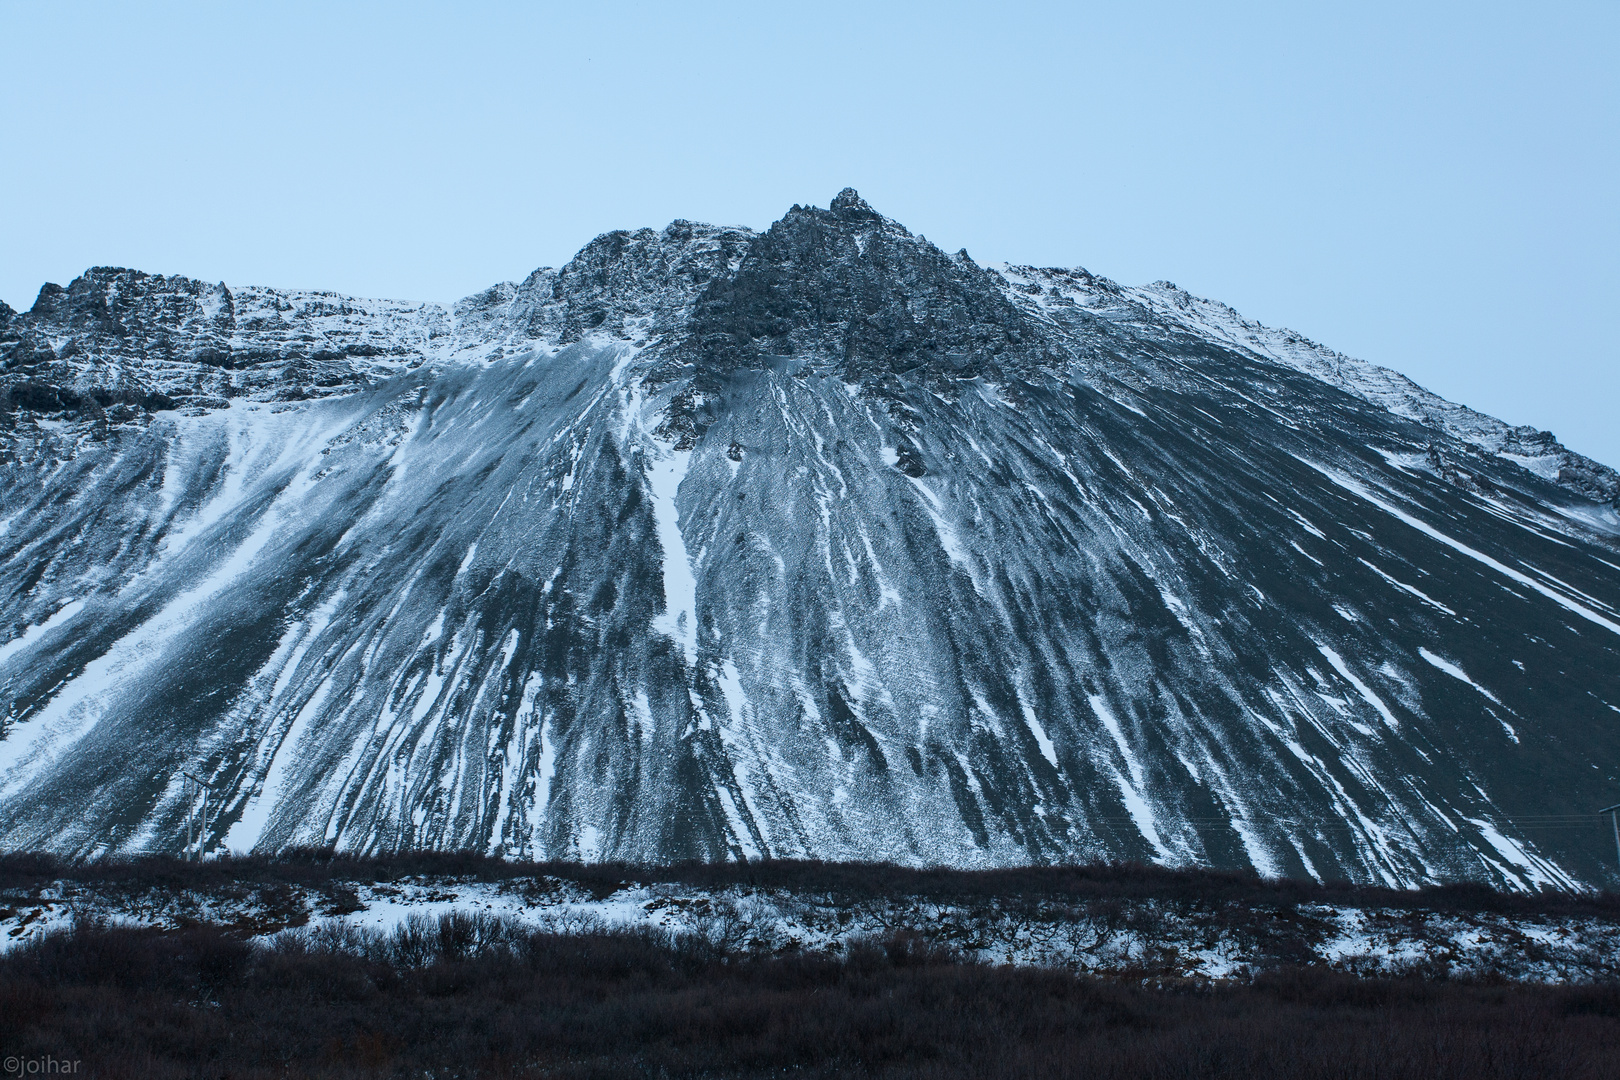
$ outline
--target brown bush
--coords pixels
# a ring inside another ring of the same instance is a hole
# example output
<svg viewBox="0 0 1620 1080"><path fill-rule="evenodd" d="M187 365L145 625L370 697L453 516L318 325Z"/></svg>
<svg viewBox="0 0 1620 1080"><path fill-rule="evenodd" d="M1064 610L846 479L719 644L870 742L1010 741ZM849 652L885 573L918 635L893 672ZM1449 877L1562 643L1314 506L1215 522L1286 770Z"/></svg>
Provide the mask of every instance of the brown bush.
<svg viewBox="0 0 1620 1080"><path fill-rule="evenodd" d="M672 938L653 931L537 933L491 917L458 913L435 920L417 918L390 934L335 928L296 932L256 945L206 926L171 932L83 925L0 956L0 1050L24 1060L83 1061L79 1075L134 1078L399 1076L1059 1078L1460 1078L1610 1076L1620 1047L1620 988L1359 979L1322 969L1277 969L1241 985L1146 986L972 963L912 935L859 943L844 954L772 957L724 952L707 938Z"/></svg>
<svg viewBox="0 0 1620 1080"><path fill-rule="evenodd" d="M161 855L73 862L31 852L0 854L0 893L26 892L59 879L134 893L156 888L207 891L301 887L327 891L341 904L348 884L425 877L498 882L549 877L571 881L604 897L627 883L677 883L711 889L740 886L822 893L850 900L908 897L955 903L974 898L1056 899L1071 902L1156 899L1164 902L1280 907L1311 903L1428 911L1577 916L1620 920L1620 892L1578 893L1550 890L1529 894L1501 892L1482 882L1402 890L1351 883L1262 878L1251 873L1202 869L1173 869L1134 863L1016 867L992 870L916 869L885 863L836 863L796 860L634 866L629 864L525 863L465 852L409 852L378 856L339 855L329 850L305 848L269 855L233 856L196 863Z"/></svg>

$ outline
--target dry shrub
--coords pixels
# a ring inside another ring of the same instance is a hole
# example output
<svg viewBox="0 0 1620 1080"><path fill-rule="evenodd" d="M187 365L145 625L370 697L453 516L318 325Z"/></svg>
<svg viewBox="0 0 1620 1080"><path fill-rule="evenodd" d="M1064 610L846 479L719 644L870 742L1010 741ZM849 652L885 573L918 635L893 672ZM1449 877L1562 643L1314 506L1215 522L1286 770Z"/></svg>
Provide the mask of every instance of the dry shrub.
<svg viewBox="0 0 1620 1080"><path fill-rule="evenodd" d="M914 934L863 940L839 955L772 956L723 950L707 936L583 927L573 934L538 931L485 915L456 913L408 921L391 932L326 927L289 932L259 945L206 926L170 932L88 925L53 934L0 957L0 1046L8 1056L83 1060L81 1075L138 1078L218 1077L545 1076L1027 1078L1392 1078L1605 1077L1620 1050L1620 986L1551 987L1410 979L1361 979L1322 969L1278 968L1241 985L1135 984L973 963Z"/></svg>

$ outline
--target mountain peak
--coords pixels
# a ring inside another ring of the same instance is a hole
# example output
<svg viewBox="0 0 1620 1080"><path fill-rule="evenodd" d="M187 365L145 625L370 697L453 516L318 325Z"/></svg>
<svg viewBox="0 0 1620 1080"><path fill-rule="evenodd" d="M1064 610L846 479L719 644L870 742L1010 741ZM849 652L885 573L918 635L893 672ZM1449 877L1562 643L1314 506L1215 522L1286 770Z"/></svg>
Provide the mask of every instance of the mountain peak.
<svg viewBox="0 0 1620 1080"><path fill-rule="evenodd" d="M832 213L845 220L856 220L864 218L877 219L882 218L871 206L862 199L854 188L846 187L835 196L829 207Z"/></svg>
<svg viewBox="0 0 1620 1080"><path fill-rule="evenodd" d="M852 189L757 231L692 223L603 234L568 263L444 308L96 268L0 325L0 846L83 854L199 850L186 771L210 784L208 851L473 849L535 860L852 859L979 867L1121 859L1410 885L1485 878L1526 890L1618 881L1601 833L1535 827L1609 802L1620 738L1620 511L1616 476L1540 437L1454 406L1394 375L1166 287L1124 288L1075 270L977 266L876 214Z"/></svg>

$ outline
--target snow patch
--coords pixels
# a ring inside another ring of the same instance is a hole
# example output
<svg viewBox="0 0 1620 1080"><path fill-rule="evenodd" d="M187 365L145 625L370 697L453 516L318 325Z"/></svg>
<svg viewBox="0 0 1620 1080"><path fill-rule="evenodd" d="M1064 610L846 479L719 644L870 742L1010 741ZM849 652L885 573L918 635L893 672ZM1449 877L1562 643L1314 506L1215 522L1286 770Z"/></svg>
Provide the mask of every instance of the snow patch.
<svg viewBox="0 0 1620 1080"><path fill-rule="evenodd" d="M663 551L665 611L654 619L653 627L680 645L689 665L695 665L697 656L696 613L697 582L680 525L676 497L690 466L691 452L664 449L649 466L647 478L659 540Z"/></svg>
<svg viewBox="0 0 1620 1080"><path fill-rule="evenodd" d="M1431 665L1454 678L1470 686L1495 704L1507 708L1495 695L1471 679L1461 667L1432 652L1425 647L1420 647L1419 652L1420 656Z"/></svg>
<svg viewBox="0 0 1620 1080"><path fill-rule="evenodd" d="M1157 861L1167 863L1173 860L1174 854L1161 839L1152 807L1142 795L1146 785L1145 771L1126 738L1119 722L1105 699L1099 695L1088 695L1089 703L1112 738L1127 767L1129 778L1109 765L1128 813L1139 830L1157 852Z"/></svg>
<svg viewBox="0 0 1620 1080"><path fill-rule="evenodd" d="M1325 645L1317 643L1318 649L1340 675L1356 689L1363 699L1377 711L1391 731L1399 731L1399 722L1385 703L1376 693L1352 672L1346 663L1337 652Z"/></svg>
<svg viewBox="0 0 1620 1080"><path fill-rule="evenodd" d="M1054 768L1059 767L1054 745L1032 709L1020 700L1024 720L1035 739L1042 755Z"/></svg>
<svg viewBox="0 0 1620 1080"><path fill-rule="evenodd" d="M1620 636L1620 625L1604 617L1532 578L1457 540L1373 494L1360 484L1351 479L1296 455L1296 459L1320 473L1335 484L1381 509L1397 519L1444 545L1487 566L1513 581L1528 587L1581 617Z"/></svg>
<svg viewBox="0 0 1620 1080"><path fill-rule="evenodd" d="M35 644L48 633L77 614L84 606L83 600L73 600L62 606L43 622L28 628L19 636L0 646L0 664L4 663L9 657Z"/></svg>

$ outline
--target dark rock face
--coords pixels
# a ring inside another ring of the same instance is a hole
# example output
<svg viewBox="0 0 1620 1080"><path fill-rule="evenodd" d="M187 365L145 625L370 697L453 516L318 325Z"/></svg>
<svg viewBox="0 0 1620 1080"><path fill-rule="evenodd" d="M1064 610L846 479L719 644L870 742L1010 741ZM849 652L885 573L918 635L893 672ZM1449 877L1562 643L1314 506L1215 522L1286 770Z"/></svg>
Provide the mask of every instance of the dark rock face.
<svg viewBox="0 0 1620 1080"><path fill-rule="evenodd" d="M322 844L369 851L428 846L545 857L664 859L792 855L985 865L1109 857L1406 883L1483 877L1525 887L1611 880L1604 833L1542 827L1609 802L1620 745L1620 519L1604 499L1614 475L1552 441L1444 402L1402 379L1168 286L1125 288L1081 270L987 269L940 251L844 191L825 209L796 207L764 233L691 224L603 235L570 262L442 308L223 286L100 269L0 320L8 408L0 491L0 845L88 852L179 848L189 810L183 771L213 783L210 849Z"/></svg>
<svg viewBox="0 0 1620 1080"><path fill-rule="evenodd" d="M235 397L294 400L351 392L355 387L421 363L433 338L448 329L444 313L428 306L354 300L334 294L227 288L177 276L152 275L128 269L97 267L63 287L47 283L29 313L12 315L0 335L0 393L13 411L56 412L99 419L108 401L136 405L144 412L179 407L219 408ZM41 387L56 388L54 401Z"/></svg>
<svg viewBox="0 0 1620 1080"><path fill-rule="evenodd" d="M676 221L658 233L650 229L610 232L590 242L563 270L539 269L519 286L501 285L455 305L458 332L471 336L470 320L478 320L486 334L499 338L515 334L518 341L541 339L569 345L592 333L618 340L645 342L649 334L664 334L680 323L694 296L712 280L733 270L754 235L751 231Z"/></svg>
<svg viewBox="0 0 1620 1080"><path fill-rule="evenodd" d="M829 210L797 206L751 244L737 271L712 282L697 299L686 352L694 363L715 372L771 366L772 358L800 358L819 372L833 372L867 387L897 389L901 375L935 383L995 373L1031 375L1045 365L1060 370L1064 357L1005 296L1000 281L964 257L953 258L872 211L852 190L844 191Z"/></svg>

